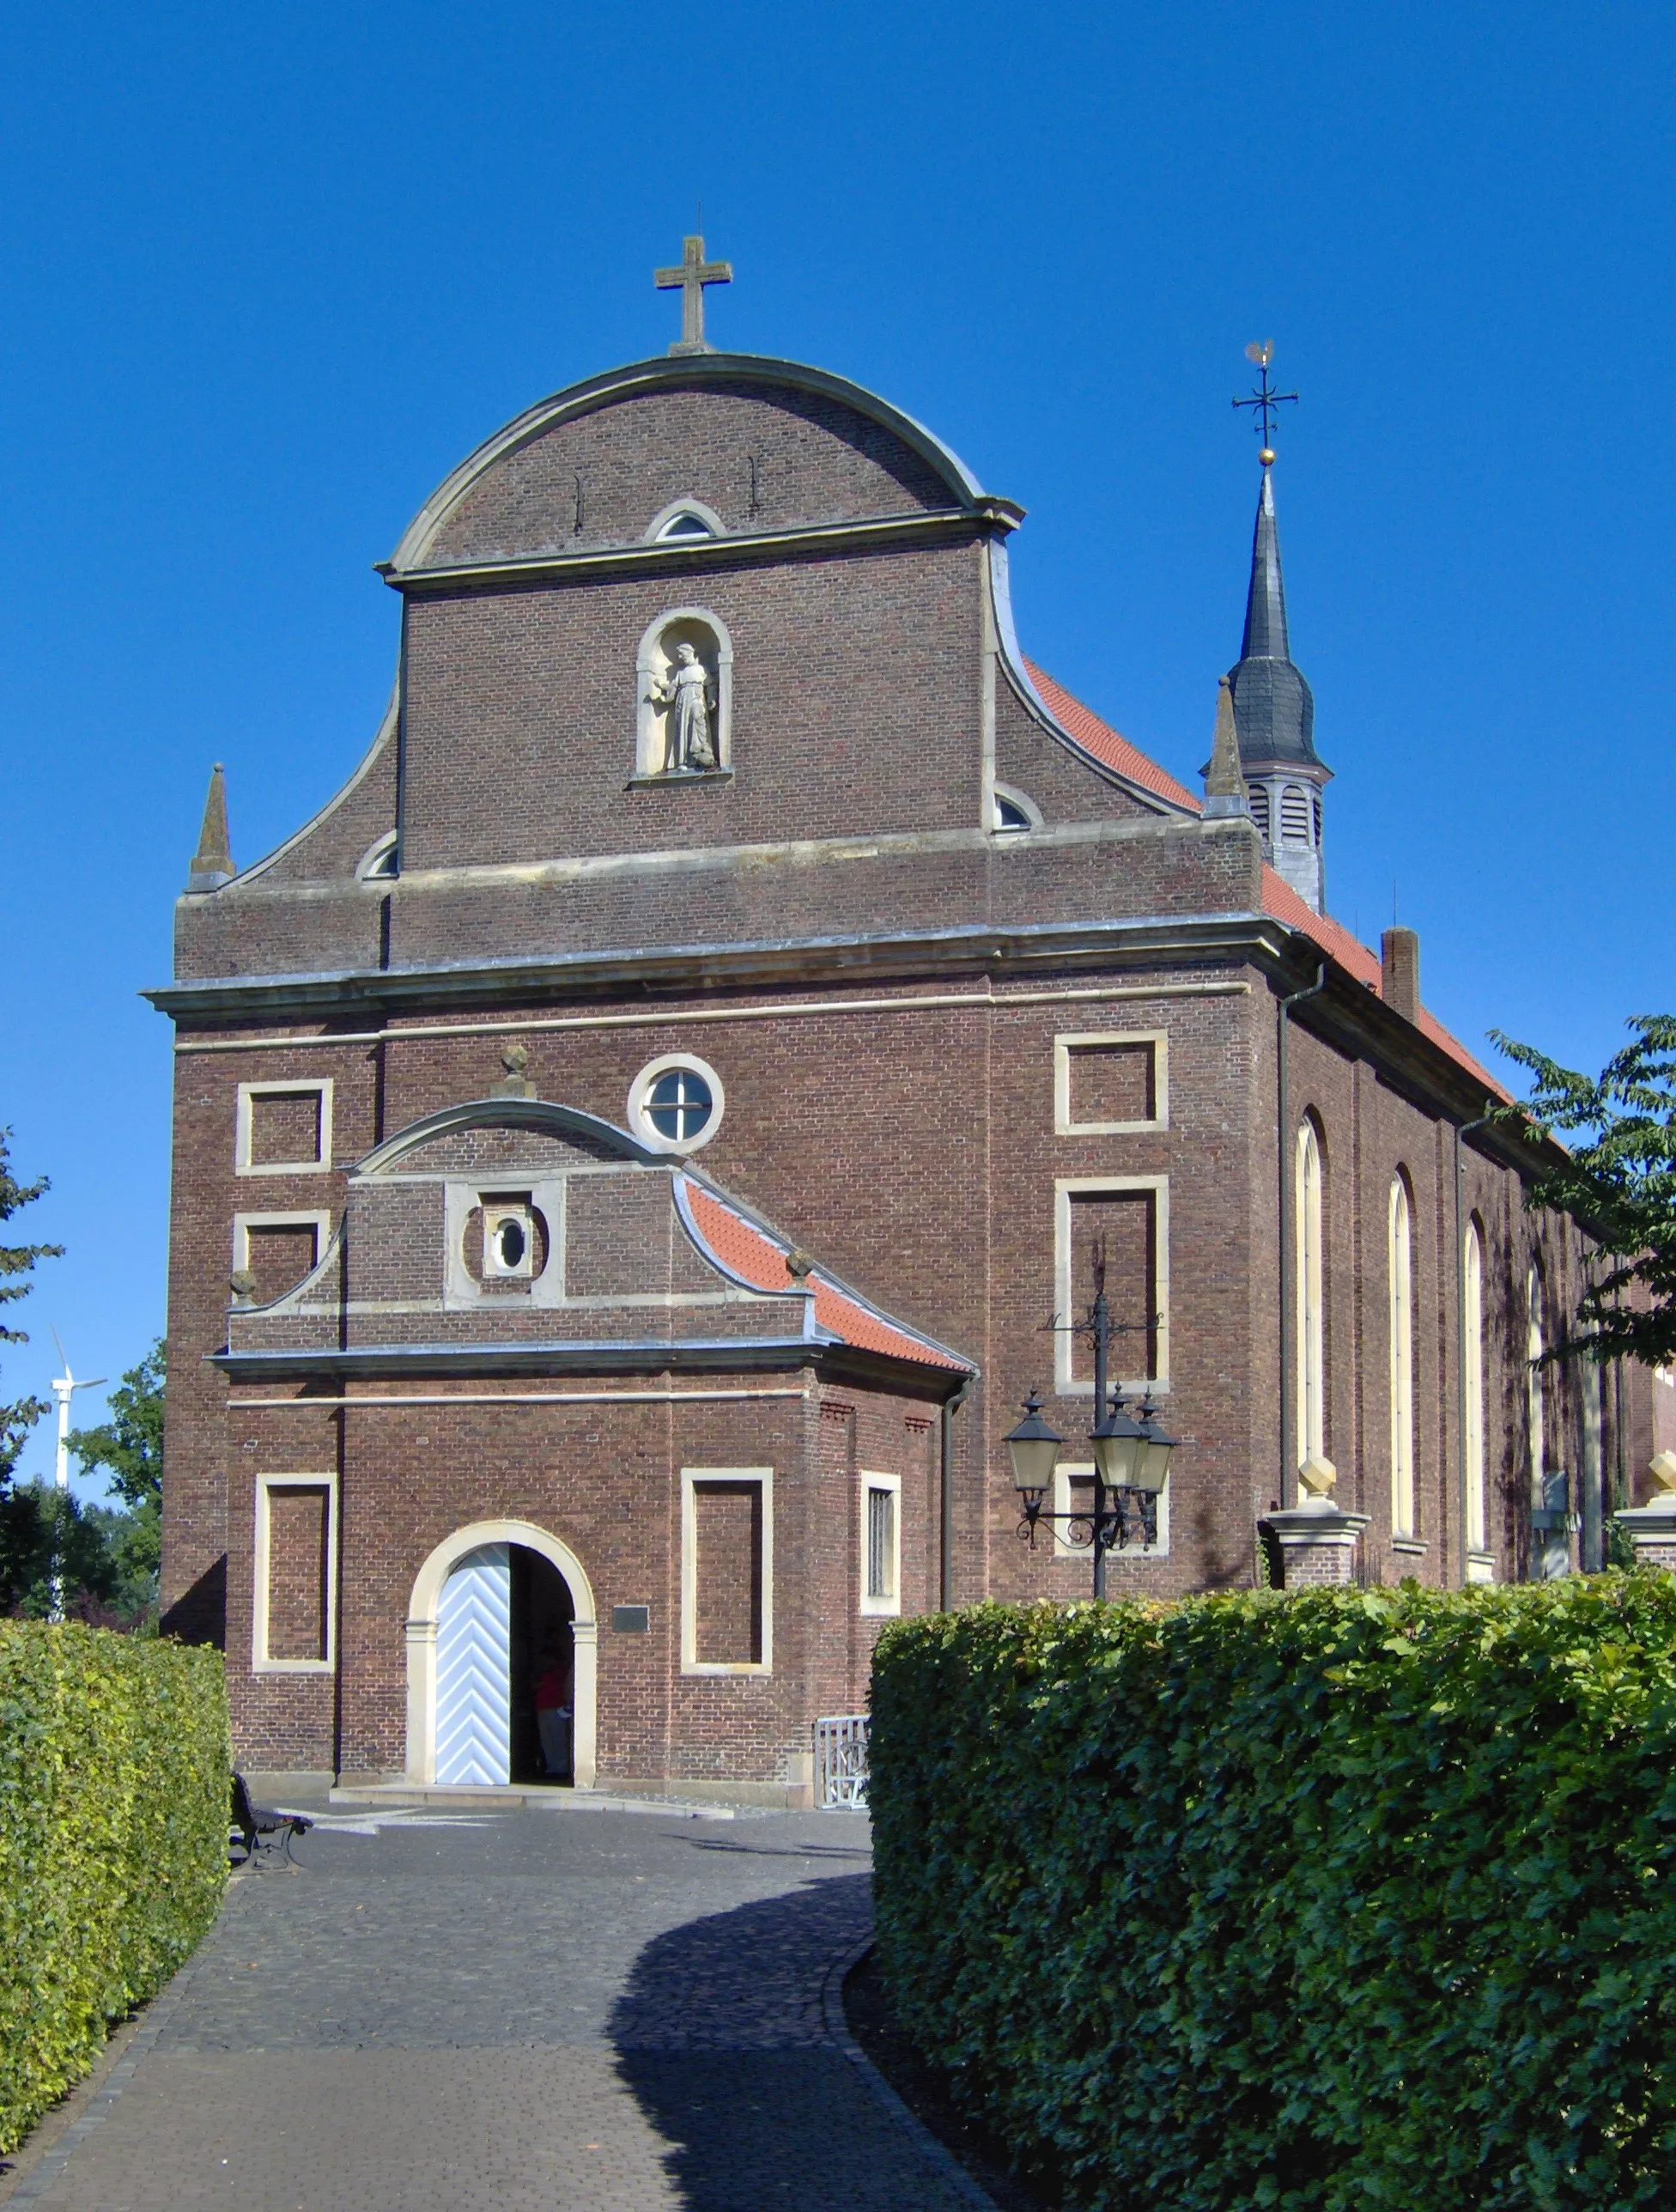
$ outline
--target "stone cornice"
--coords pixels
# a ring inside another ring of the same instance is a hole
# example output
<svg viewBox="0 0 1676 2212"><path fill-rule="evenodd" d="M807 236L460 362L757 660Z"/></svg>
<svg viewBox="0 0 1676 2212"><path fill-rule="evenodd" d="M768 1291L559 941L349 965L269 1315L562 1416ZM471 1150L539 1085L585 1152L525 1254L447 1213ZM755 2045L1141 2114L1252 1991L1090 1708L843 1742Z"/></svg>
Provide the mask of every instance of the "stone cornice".
<svg viewBox="0 0 1676 2212"><path fill-rule="evenodd" d="M407 866L398 878L336 878L266 884L237 877L216 895L185 895L177 904L201 915L215 911L213 898L242 905L264 900L301 905L353 896L420 896L436 891L506 890L636 877L647 878L777 866L799 868L871 860L898 861L932 854L1037 856L1092 844L1120 843L1195 830L1211 836L1232 834L1232 824L1159 814L1136 818L1108 817L1039 826L1025 835L1003 836L973 825L734 844L708 844L537 860L469 863L443 867ZM665 778L628 778L624 788L656 788Z"/></svg>
<svg viewBox="0 0 1676 2212"><path fill-rule="evenodd" d="M185 1021L270 1020L282 1016L417 1010L627 991L708 992L720 986L831 983L953 973L999 975L1054 964L1221 962L1262 954L1278 962L1288 938L1284 925L1265 915L1239 914L1078 921L1007 927L976 923L950 929L834 935L805 939L614 950L381 970L355 969L308 975L197 979L157 988L142 994L160 1011Z"/></svg>
<svg viewBox="0 0 1676 2212"><path fill-rule="evenodd" d="M483 561L402 568L389 562L374 564L387 586L404 594L455 593L466 590L503 590L628 570L679 570L811 554L815 555L1011 531L1023 515L1011 501L987 497L974 506L724 535Z"/></svg>
<svg viewBox="0 0 1676 2212"><path fill-rule="evenodd" d="M949 1395L977 1370L955 1370L847 1345L797 1338L693 1342L403 1345L241 1351L222 1350L208 1359L234 1383L260 1384L306 1380L416 1376L470 1378L572 1375L598 1376L733 1372L780 1372L806 1369L863 1382L877 1381L935 1401Z"/></svg>
<svg viewBox="0 0 1676 2212"><path fill-rule="evenodd" d="M1336 1046L1368 1060L1382 1079L1427 1111L1464 1127L1485 1111L1485 1081L1283 920L1260 913L1238 913L1060 921L1009 927L977 923L953 929L659 948L634 948L392 969L193 980L152 989L141 995L189 1029L347 1016L373 1025L402 1015L616 995L708 995L723 988L826 988L940 977L1029 980L1049 967L1069 972L1251 965L1279 992L1296 989L1326 969L1327 989L1296 1009L1291 1019ZM1563 1153L1493 1129L1476 1132L1468 1145L1526 1175L1557 1164Z"/></svg>

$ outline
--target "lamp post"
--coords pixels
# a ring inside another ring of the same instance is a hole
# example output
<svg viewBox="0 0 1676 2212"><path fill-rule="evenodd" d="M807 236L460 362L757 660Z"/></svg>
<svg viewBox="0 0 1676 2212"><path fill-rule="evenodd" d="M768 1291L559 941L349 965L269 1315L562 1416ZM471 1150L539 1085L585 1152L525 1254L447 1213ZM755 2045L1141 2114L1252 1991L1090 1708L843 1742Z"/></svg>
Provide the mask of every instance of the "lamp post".
<svg viewBox="0 0 1676 2212"><path fill-rule="evenodd" d="M1138 1534L1145 1550L1157 1541L1157 1505L1177 1439L1165 1432L1149 1395L1135 1417L1127 1411L1119 1391L1108 1399L1108 1356L1111 1337L1118 1332L1111 1322L1105 1294L1103 1263L1096 1259L1096 1297L1086 1328L1094 1342L1096 1422L1089 1435L1095 1462L1091 1508L1060 1514L1043 1504L1064 1441L1041 1416L1040 1399L1033 1389L1025 1403L1023 1420L1005 1437L1023 1510L1017 1534L1034 1548L1039 1522L1066 1522L1067 1540L1078 1547L1092 1547L1094 1596L1098 1601L1106 1595L1106 1557Z"/></svg>

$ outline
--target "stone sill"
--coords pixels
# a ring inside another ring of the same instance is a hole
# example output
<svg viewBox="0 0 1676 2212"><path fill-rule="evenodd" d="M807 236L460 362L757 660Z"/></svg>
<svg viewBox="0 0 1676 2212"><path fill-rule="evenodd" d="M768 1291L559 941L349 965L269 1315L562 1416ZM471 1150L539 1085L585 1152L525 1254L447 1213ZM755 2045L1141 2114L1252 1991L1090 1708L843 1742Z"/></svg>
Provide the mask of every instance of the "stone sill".
<svg viewBox="0 0 1676 2212"><path fill-rule="evenodd" d="M1424 1557L1430 1548L1424 1541L1406 1538L1394 1537L1391 1540L1390 1547L1394 1553L1419 1557Z"/></svg>
<svg viewBox="0 0 1676 2212"><path fill-rule="evenodd" d="M726 784L733 780L734 771L730 768L710 770L666 771L651 775L636 775L629 778L625 787L628 791Z"/></svg>

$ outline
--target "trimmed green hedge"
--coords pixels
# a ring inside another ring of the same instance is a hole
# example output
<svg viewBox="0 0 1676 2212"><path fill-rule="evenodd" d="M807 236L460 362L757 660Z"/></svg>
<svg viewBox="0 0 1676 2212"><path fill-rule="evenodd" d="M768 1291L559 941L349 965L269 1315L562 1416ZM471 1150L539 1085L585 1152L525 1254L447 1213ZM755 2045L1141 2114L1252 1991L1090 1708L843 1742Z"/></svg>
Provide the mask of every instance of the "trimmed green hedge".
<svg viewBox="0 0 1676 2212"><path fill-rule="evenodd" d="M1457 1594L1357 1589L1212 1598L1170 1606L986 1607L893 1625L875 1660L871 1764L881 1961L902 2018L1024 2163L1059 2175L1069 2202L1112 2211L1502 2212L1676 2204L1676 1578L1643 1571Z"/></svg>
<svg viewBox="0 0 1676 2212"><path fill-rule="evenodd" d="M0 1620L0 2152L15 2148L42 2112L92 2066L111 2024L160 1989L192 1950L215 1917L227 1877L230 1751L222 1664L220 1653L82 1627Z"/></svg>

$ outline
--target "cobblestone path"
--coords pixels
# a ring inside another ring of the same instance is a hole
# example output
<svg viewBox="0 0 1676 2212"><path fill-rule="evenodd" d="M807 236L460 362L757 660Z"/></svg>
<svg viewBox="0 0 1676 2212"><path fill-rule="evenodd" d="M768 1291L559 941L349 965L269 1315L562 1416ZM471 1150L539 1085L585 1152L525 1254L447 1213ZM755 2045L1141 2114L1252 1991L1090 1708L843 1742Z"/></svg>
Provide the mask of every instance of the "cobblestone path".
<svg viewBox="0 0 1676 2212"><path fill-rule="evenodd" d="M826 2034L821 1991L832 1963L865 1938L870 1914L866 1827L858 1815L785 1814L719 1821L568 1809L511 1812L474 1822L383 1826L373 1834L320 1829L298 1845L299 1869L241 1877L184 1981L158 2002L159 2025L136 2039L131 2073L70 2136L68 2161L48 2157L12 2200L59 2212L176 2212L179 2208L259 2205L264 2212L948 2212L975 2199Z"/></svg>

